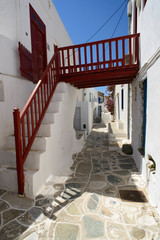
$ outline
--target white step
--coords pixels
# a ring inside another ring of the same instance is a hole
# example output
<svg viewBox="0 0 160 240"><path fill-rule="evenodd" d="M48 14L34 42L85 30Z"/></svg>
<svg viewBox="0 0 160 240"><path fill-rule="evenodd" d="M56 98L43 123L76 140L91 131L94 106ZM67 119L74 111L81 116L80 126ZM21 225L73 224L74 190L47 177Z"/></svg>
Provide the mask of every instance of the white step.
<svg viewBox="0 0 160 240"><path fill-rule="evenodd" d="M46 139L43 137L36 137L34 140L33 144L32 145L31 150L37 150L35 151L40 150L45 151L46 149ZM8 149L15 149L15 138L14 136L10 136L6 138L8 139L7 140L5 144L5 148ZM28 142L28 138L26 136L26 143Z"/></svg>
<svg viewBox="0 0 160 240"><path fill-rule="evenodd" d="M49 107L48 105L47 113L50 113L48 112L53 113L58 113L60 110L60 106L61 102L59 101L55 102L50 102Z"/></svg>
<svg viewBox="0 0 160 240"><path fill-rule="evenodd" d="M0 167L4 167L7 166L12 168L16 168L16 153L14 149L3 149L5 150L0 150ZM39 168L40 154L44 153L42 152L44 151L30 151L28 155L24 164L24 169L27 170L38 170Z"/></svg>
<svg viewBox="0 0 160 240"><path fill-rule="evenodd" d="M0 184L0 188L13 191L16 192L18 191L17 177L17 173L16 169L12 169L6 166L7 167L1 167L0 170L0 180L1 178ZM27 188L27 194L28 196L32 196L33 192L33 190L34 181L38 180L36 179L37 171L24 171L25 184L25 188ZM26 179L28 180L29 178L29 182L33 182L33 184L31 186L27 186L30 184L26 183Z"/></svg>
<svg viewBox="0 0 160 240"><path fill-rule="evenodd" d="M53 97L52 96L51 102L63 101L63 93L59 92L61 93L57 92L54 92Z"/></svg>
<svg viewBox="0 0 160 240"><path fill-rule="evenodd" d="M64 82L60 82L57 86L55 92L56 93L65 93L65 87L66 87Z"/></svg>

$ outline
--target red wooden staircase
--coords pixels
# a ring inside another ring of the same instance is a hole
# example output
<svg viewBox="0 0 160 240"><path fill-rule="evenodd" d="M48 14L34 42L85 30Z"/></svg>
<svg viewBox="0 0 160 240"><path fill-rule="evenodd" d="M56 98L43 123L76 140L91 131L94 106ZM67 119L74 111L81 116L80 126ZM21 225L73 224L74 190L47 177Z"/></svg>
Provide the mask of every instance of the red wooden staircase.
<svg viewBox="0 0 160 240"><path fill-rule="evenodd" d="M119 84L131 83L133 79L136 75L139 69L139 34L135 34L127 36L95 42L71 46L59 48L55 46L55 53L29 99L26 104L23 110L20 112L18 108L14 109L14 126L16 149L16 158L18 182L18 191L20 194L24 194L24 178L23 167L24 163L33 143L46 111L49 105L58 82L64 82L69 83L78 88L86 88L100 86Z"/></svg>

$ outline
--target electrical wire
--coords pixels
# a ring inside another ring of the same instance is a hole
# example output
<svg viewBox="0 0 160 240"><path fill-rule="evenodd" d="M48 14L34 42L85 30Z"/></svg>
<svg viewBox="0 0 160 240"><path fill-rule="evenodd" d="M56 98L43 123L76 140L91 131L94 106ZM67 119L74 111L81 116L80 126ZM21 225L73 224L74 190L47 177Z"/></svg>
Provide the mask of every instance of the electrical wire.
<svg viewBox="0 0 160 240"><path fill-rule="evenodd" d="M121 8L125 3L126 1L128 5L128 0L125 0L119 7L107 20L94 34L84 43L87 43L101 30L112 18Z"/></svg>
<svg viewBox="0 0 160 240"><path fill-rule="evenodd" d="M124 0L123 2L118 8L106 21L89 39L84 43L87 43L101 30L112 18L121 8L127 1L127 4L126 4L122 14L119 21L118 20L118 24L117 24L113 34L111 35L113 36L119 24L124 13L124 12L129 0ZM68 55L66 58L65 56L65 62L68 58ZM73 52L71 55L70 53L69 57L73 55Z"/></svg>
<svg viewBox="0 0 160 240"><path fill-rule="evenodd" d="M113 37L120 23L125 11L127 7L128 1L127 2L125 6L119 19L112 34L110 38L114 38ZM102 60L103 56L103 54L100 59L100 62ZM105 52L108 48L108 44L105 50Z"/></svg>

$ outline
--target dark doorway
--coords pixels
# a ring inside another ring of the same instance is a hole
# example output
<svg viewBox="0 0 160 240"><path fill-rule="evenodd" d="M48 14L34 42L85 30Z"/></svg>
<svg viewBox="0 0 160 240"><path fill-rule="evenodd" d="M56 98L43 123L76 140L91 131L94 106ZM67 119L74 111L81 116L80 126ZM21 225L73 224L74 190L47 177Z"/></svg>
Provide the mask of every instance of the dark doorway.
<svg viewBox="0 0 160 240"><path fill-rule="evenodd" d="M47 59L46 40L46 27L45 25L31 5L30 6L30 17L31 31L31 35L32 53L32 58L33 76L33 80L36 84L41 77L47 65Z"/></svg>

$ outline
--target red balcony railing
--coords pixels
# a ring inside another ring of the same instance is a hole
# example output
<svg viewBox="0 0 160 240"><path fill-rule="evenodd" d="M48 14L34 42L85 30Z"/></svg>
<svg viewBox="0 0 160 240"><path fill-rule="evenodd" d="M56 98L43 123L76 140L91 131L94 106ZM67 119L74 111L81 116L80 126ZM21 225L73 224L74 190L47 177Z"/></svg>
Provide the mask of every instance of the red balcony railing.
<svg viewBox="0 0 160 240"><path fill-rule="evenodd" d="M121 37L115 38L94 42L65 47L59 48L61 63L60 73L62 77L72 74L78 74L88 72L88 73L100 71L104 71L112 69L117 69L126 68L134 66L139 66L139 34L132 34L134 35L129 35Z"/></svg>
<svg viewBox="0 0 160 240"><path fill-rule="evenodd" d="M14 117L15 140L16 148L16 160L17 168L18 186L18 190L19 194L24 194L24 177L23 166L26 158L31 148L33 142L35 138L44 116L53 94L59 79L58 52L56 46L54 51L56 52L51 60L42 76L41 81L40 79L35 88L27 102L22 111L20 112L18 108L15 108L13 113Z"/></svg>

